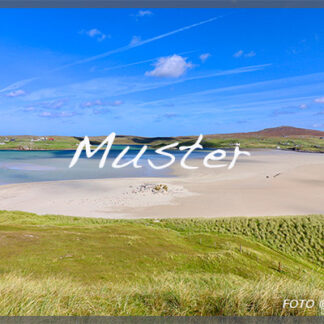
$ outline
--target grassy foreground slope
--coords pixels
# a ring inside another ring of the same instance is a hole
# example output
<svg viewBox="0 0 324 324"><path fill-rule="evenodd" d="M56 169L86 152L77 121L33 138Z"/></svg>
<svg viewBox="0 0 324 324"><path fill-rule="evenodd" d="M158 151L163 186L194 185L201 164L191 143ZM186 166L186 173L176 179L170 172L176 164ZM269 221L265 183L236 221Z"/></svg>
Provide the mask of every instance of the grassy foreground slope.
<svg viewBox="0 0 324 324"><path fill-rule="evenodd" d="M40 216L30 213L1 211L0 219L0 315L293 315L320 315L318 307L311 309L282 309L283 299L313 299L317 301L324 299L323 234L324 216L265 218L236 218L204 220L200 219L176 220L111 220L54 216Z"/></svg>

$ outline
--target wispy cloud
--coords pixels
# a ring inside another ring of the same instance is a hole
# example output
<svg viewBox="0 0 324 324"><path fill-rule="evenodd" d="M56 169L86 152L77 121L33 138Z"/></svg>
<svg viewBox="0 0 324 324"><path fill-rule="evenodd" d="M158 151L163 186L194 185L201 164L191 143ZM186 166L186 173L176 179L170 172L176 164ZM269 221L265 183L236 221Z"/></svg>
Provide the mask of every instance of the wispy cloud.
<svg viewBox="0 0 324 324"><path fill-rule="evenodd" d="M143 18L145 17L149 17L153 16L153 12L151 10L145 9L140 9L142 10L138 10L137 13L130 14L130 16L135 17L136 19L136 21L138 21Z"/></svg>
<svg viewBox="0 0 324 324"><path fill-rule="evenodd" d="M93 108L92 113L96 115L103 114L111 113L111 109L106 107L99 107L94 109Z"/></svg>
<svg viewBox="0 0 324 324"><path fill-rule="evenodd" d="M300 105L295 106L291 106L281 107L280 108L273 110L270 116L274 116L274 117L282 115L287 115L296 114L301 112L307 108L307 105L303 104Z"/></svg>
<svg viewBox="0 0 324 324"><path fill-rule="evenodd" d="M149 10L139 10L137 14L136 13L136 17L140 17L151 16L153 15L153 12Z"/></svg>
<svg viewBox="0 0 324 324"><path fill-rule="evenodd" d="M226 16L218 16L205 20L201 21L197 23L185 26L166 33L162 34L140 41L135 44L129 44L125 46L93 56L64 65L52 71L60 70L77 65L91 62L100 59L104 58L117 53L124 52L136 47L142 46L144 45L176 34L206 24L213 22Z"/></svg>
<svg viewBox="0 0 324 324"><path fill-rule="evenodd" d="M16 97L25 95L27 93L23 90L19 89L20 90L15 90L10 92L7 94L5 95L8 97Z"/></svg>
<svg viewBox="0 0 324 324"><path fill-rule="evenodd" d="M40 103L40 106L43 108L50 109L54 109L54 110L62 108L64 106L65 102L64 100L55 100L53 101Z"/></svg>
<svg viewBox="0 0 324 324"><path fill-rule="evenodd" d="M32 106L27 107L23 108L23 111L26 112L33 112L37 110L37 108Z"/></svg>
<svg viewBox="0 0 324 324"><path fill-rule="evenodd" d="M320 116L324 115L324 111L320 111L316 113L315 112L314 116Z"/></svg>
<svg viewBox="0 0 324 324"><path fill-rule="evenodd" d="M175 118L179 116L179 114L172 112L168 112L170 113L166 113L161 116L162 118L167 119L171 119Z"/></svg>
<svg viewBox="0 0 324 324"><path fill-rule="evenodd" d="M189 69L193 67L192 63L191 62L187 62L187 58L177 55L171 55L173 56L166 57L162 57L154 64L155 68L151 71L148 71L144 74L148 76L161 77L168 77L177 78L181 76Z"/></svg>
<svg viewBox="0 0 324 324"><path fill-rule="evenodd" d="M89 107L98 106L104 105L103 104L101 100L95 100L93 101L88 101L81 104L82 107L91 108Z"/></svg>
<svg viewBox="0 0 324 324"><path fill-rule="evenodd" d="M161 122L167 120L172 120L177 118L181 116L177 113L173 112L168 112L166 113L165 113L161 115L157 116L157 119L156 117L155 122Z"/></svg>
<svg viewBox="0 0 324 324"><path fill-rule="evenodd" d="M63 107L66 102L66 100L59 99L57 100L44 101L38 102L33 104L34 107L40 109L57 110L61 109Z"/></svg>
<svg viewBox="0 0 324 324"><path fill-rule="evenodd" d="M129 44L132 48L133 47L135 46L141 42L141 37L139 36L133 36Z"/></svg>
<svg viewBox="0 0 324 324"><path fill-rule="evenodd" d="M46 111L39 113L38 117L51 118L67 118L75 116L79 114L80 113L68 111L56 112L49 111Z"/></svg>
<svg viewBox="0 0 324 324"><path fill-rule="evenodd" d="M253 57L256 56L255 50L254 52L253 50L247 53L246 53L242 50L240 50L233 54L233 57L238 58L243 56L249 58L249 57Z"/></svg>
<svg viewBox="0 0 324 324"><path fill-rule="evenodd" d="M156 61L162 57L160 56L157 57L145 60L143 60L126 64L119 65L108 67L103 69L103 71L107 71L119 69L131 66L147 63ZM199 51L197 50L193 50L191 51L187 51L179 53L178 55L186 55L195 52ZM170 55L169 55L167 56L172 56Z"/></svg>
<svg viewBox="0 0 324 324"><path fill-rule="evenodd" d="M205 54L201 54L199 57L202 63L203 63L212 55L209 53L203 53Z"/></svg>
<svg viewBox="0 0 324 324"><path fill-rule="evenodd" d="M200 75L189 77L186 78L178 81L173 82L177 83L189 81L203 79L211 78L228 75L246 73L262 70L267 67L271 66L271 64L263 64L261 65L257 65L247 66L239 68L226 70Z"/></svg>
<svg viewBox="0 0 324 324"><path fill-rule="evenodd" d="M93 56L83 59L67 64L61 66L51 70L44 74L45 75L71 67L78 65L87 63L107 57L111 55L127 51L133 48L139 47L152 42L183 32L199 26L210 23L225 17L225 15L213 17L209 19L201 21L197 23L185 26L166 33L162 34L140 41L135 44L129 44L125 46L112 50L103 53L98 55ZM16 89L37 79L41 79L38 77L32 78L21 80L11 84L3 89L0 89L0 93Z"/></svg>
<svg viewBox="0 0 324 324"><path fill-rule="evenodd" d="M108 71L113 70L120 69L131 66L147 63L155 61L161 57L155 57L155 58L144 60L139 61L126 64L119 65L108 67L103 69L103 71Z"/></svg>
<svg viewBox="0 0 324 324"><path fill-rule="evenodd" d="M298 107L306 102L313 101L317 97L312 92L322 90L324 79L324 73L315 73L293 77L283 78L244 84L235 85L226 87L221 87L200 91L192 92L188 94L168 97L159 100L149 101L140 104L140 106L145 106L160 105L171 100L176 100L178 105L198 104L197 107L203 102L203 98L210 99L211 104L215 107L215 96L217 93L218 105L223 105L222 108L225 109L226 101L231 102L235 101L239 103L240 109L244 110L246 106L250 109L252 107L259 111L261 107L271 110L273 106L286 105ZM218 72L224 74L243 73L255 71L264 69L266 65L262 66L254 66L238 69ZM223 102L219 98L225 98ZM218 96L221 93L221 97ZM271 100L267 98L272 98Z"/></svg>
<svg viewBox="0 0 324 324"><path fill-rule="evenodd" d="M88 101L81 104L82 107L88 108L102 106L107 106L116 107L122 105L124 102L121 100L116 100L108 102L107 102L100 100L95 100L93 101Z"/></svg>
<svg viewBox="0 0 324 324"><path fill-rule="evenodd" d="M272 64L265 64L261 65L255 65L232 69L196 75L188 77L170 79L163 81L159 78L149 80L146 78L133 78L129 77L125 78L108 77L102 78L97 78L54 88L46 88L35 91L26 96L26 100L34 102L34 101L41 100L45 101L48 98L54 98L58 96L66 98L73 98L77 94L82 93L84 98L92 98L90 99L85 99L90 102L94 102L99 99L95 97L104 93L106 98L111 97L115 98L119 100L122 96L137 93L158 89L186 82L203 79L219 77L229 75L234 75L244 73L249 73L262 70L271 65ZM202 92L209 91L207 90L203 90ZM231 87L229 87L230 92Z"/></svg>
<svg viewBox="0 0 324 324"><path fill-rule="evenodd" d="M253 51L251 51L247 53L243 56L248 57L252 57L256 56L256 53Z"/></svg>
<svg viewBox="0 0 324 324"><path fill-rule="evenodd" d="M124 102L121 100L116 100L107 104L110 106L115 107L122 105Z"/></svg>
<svg viewBox="0 0 324 324"><path fill-rule="evenodd" d="M232 57L238 58L242 56L244 52L242 51L244 50L240 50L238 51L232 55L234 56Z"/></svg>
<svg viewBox="0 0 324 324"><path fill-rule="evenodd" d="M21 109L24 112L37 113L42 117L47 117L59 115L59 114L61 114L56 111L59 110L65 105L66 101L67 100L51 100L53 101L48 101L36 102L25 107Z"/></svg>
<svg viewBox="0 0 324 324"><path fill-rule="evenodd" d="M79 33L82 34L83 34L95 39L100 42L107 38L110 38L111 36L104 33L98 29L96 28L92 28L94 29L87 30L83 30Z"/></svg>
<svg viewBox="0 0 324 324"><path fill-rule="evenodd" d="M14 90L18 89L35 80L39 78L37 77L33 77L35 78L31 78L18 81L13 83L2 89L0 89L0 93L8 92Z"/></svg>
<svg viewBox="0 0 324 324"><path fill-rule="evenodd" d="M313 101L316 103L324 103L324 97L319 97L321 98L317 98Z"/></svg>
<svg viewBox="0 0 324 324"><path fill-rule="evenodd" d="M313 124L313 127L316 128L324 128L324 123L317 123Z"/></svg>

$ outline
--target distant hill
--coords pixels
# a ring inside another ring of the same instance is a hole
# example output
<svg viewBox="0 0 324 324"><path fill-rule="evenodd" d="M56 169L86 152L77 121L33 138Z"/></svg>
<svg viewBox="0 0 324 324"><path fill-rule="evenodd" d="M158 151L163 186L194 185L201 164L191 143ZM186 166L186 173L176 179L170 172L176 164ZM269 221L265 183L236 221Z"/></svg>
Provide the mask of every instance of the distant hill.
<svg viewBox="0 0 324 324"><path fill-rule="evenodd" d="M267 128L259 131L253 132L240 133L222 134L217 134L205 135L208 137L226 137L224 138L233 137L241 138L248 137L285 137L296 136L300 137L305 136L324 136L324 132L322 131L315 130L309 129L299 128L288 126L279 126L281 127Z"/></svg>
<svg viewBox="0 0 324 324"><path fill-rule="evenodd" d="M202 143L204 147L213 148L231 148L238 142L245 148L260 148L277 149L277 148L289 150L311 152L320 152L324 153L324 131L322 131L285 126L270 128L258 131L242 133L220 134L205 134ZM26 135L24 136L0 136L0 150L74 150L84 137L60 136L51 136L43 137ZM153 149L176 142L185 145L192 145L197 139L198 134L190 136L166 137L146 137L127 135L117 135L114 144L121 145L150 145ZM98 145L110 134L103 136L90 136L91 144Z"/></svg>
<svg viewBox="0 0 324 324"><path fill-rule="evenodd" d="M324 136L324 131L292 127L293 126L279 126L281 127L267 128L259 131L249 132L236 133L214 134L204 134L203 133L204 137L213 138L237 138L260 137L274 137L307 136L311 136L320 137ZM189 139L196 138L199 134L188 136L164 137L148 137L129 135L124 135L118 134L116 137L116 142L120 144L126 144L130 143L137 144L148 144L152 143L156 141L165 141L167 142L171 140L180 139L184 140ZM19 140L30 140L34 138L38 138L41 136L29 135L12 135L8 136L0 135L0 140L4 140L6 138L13 138ZM47 137L51 137L58 141L66 139L73 139L77 141L81 141L84 137L68 136L47 135ZM90 139L94 142L100 142L104 140L109 134L105 134L101 136L90 136Z"/></svg>

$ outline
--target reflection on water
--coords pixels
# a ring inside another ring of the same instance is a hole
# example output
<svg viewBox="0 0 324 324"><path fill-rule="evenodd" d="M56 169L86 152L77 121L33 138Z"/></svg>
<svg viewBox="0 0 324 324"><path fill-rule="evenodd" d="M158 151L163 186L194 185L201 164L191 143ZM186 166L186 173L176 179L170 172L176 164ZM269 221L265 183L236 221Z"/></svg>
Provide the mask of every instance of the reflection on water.
<svg viewBox="0 0 324 324"><path fill-rule="evenodd" d="M115 178L124 177L161 177L170 176L170 168L159 170L152 169L147 163L147 159L153 160L156 165L166 163L170 158L162 157L151 150L147 151L139 161L142 168L136 169L131 166L119 169L115 169L111 167L113 160L121 151L124 147L119 146L113 148L110 152L105 167L99 170L99 161L104 151L98 152L92 159L87 159L84 152L76 165L71 169L68 168L75 151L0 151L0 184L18 183L25 182L49 181L60 180L87 179ZM126 161L135 157L140 147L134 147L127 154L121 163ZM192 158L201 158L205 156L207 152L202 151L192 152ZM174 151L172 152L178 161L184 154L184 152Z"/></svg>

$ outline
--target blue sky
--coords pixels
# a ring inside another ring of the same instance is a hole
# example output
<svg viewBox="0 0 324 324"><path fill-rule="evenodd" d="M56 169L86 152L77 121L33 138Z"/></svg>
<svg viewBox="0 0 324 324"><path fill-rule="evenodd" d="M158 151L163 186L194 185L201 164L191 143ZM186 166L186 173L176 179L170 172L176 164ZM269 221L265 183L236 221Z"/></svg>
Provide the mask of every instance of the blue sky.
<svg viewBox="0 0 324 324"><path fill-rule="evenodd" d="M324 10L318 9L0 9L0 96L1 134L107 135L113 131L122 134L158 136L190 135L250 131L283 125L287 125L324 130Z"/></svg>

